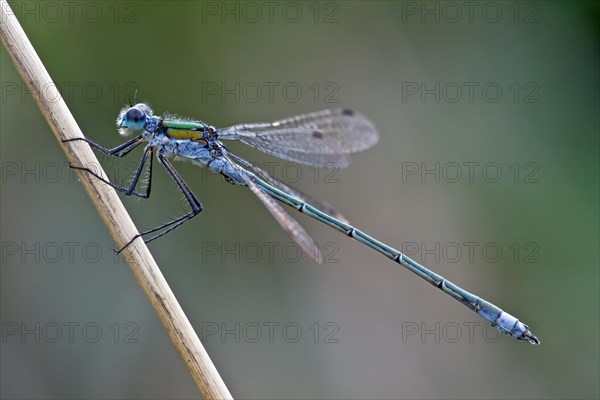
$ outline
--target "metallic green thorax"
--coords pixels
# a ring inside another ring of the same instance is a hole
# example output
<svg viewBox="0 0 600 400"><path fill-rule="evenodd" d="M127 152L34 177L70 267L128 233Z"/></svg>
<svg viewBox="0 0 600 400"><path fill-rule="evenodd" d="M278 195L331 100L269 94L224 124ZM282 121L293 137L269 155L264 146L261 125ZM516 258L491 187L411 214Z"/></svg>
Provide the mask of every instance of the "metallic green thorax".
<svg viewBox="0 0 600 400"><path fill-rule="evenodd" d="M166 135L172 139L184 140L199 141L206 143L204 139L204 134L206 127L204 124L196 122L163 120L161 124L166 130Z"/></svg>
<svg viewBox="0 0 600 400"><path fill-rule="evenodd" d="M204 130L206 126L203 123L190 121L163 120L161 124L163 127L176 129L191 130Z"/></svg>

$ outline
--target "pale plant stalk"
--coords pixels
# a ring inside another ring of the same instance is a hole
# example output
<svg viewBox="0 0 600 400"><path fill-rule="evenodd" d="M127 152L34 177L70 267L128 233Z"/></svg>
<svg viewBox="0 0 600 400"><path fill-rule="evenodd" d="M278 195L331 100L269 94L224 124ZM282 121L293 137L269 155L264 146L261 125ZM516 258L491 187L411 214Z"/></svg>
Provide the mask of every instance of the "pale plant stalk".
<svg viewBox="0 0 600 400"><path fill-rule="evenodd" d="M143 240L139 238L122 252L126 260L145 293L198 387L204 399L232 398L230 393L187 318ZM64 139L83 137L82 133L16 18L6 0L0 0L0 33L2 41L19 72L69 159L73 164L100 166L98 160L88 145L81 141L62 143ZM138 232L114 189L88 174L78 172L80 180L119 248L129 241ZM99 173L106 178L104 171L99 168Z"/></svg>

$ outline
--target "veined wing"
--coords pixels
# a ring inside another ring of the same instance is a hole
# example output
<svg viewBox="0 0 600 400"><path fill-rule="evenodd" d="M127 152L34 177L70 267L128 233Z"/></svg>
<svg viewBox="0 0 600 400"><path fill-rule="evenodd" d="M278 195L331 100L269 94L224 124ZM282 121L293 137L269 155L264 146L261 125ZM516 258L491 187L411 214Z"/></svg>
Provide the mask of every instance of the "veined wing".
<svg viewBox="0 0 600 400"><path fill-rule="evenodd" d="M348 109L331 109L292 117L269 123L241 124L219 130L219 138L225 140L238 140L268 154L284 159L304 164L322 166L328 163L333 163L342 168L349 166L348 154L365 150L376 144L378 140L378 135L373 123L361 114Z"/></svg>
<svg viewBox="0 0 600 400"><path fill-rule="evenodd" d="M288 186L288 185L282 182L270 175L264 170L239 156L231 152L227 152L227 156L232 158L235 161L252 170L260 177L268 183L285 192L301 200L306 203L311 205L343 222L349 222L343 215L327 202L316 200L301 192Z"/></svg>
<svg viewBox="0 0 600 400"><path fill-rule="evenodd" d="M255 183L251 177L251 172L245 170L238 165L234 163L228 155L223 156L236 167L244 179L245 183L258 198L287 233L302 249L307 254L313 258L315 262L322 263L323 259L322 255L314 241L300 224L288 214L280 204L266 193Z"/></svg>
<svg viewBox="0 0 600 400"><path fill-rule="evenodd" d="M323 258L316 244L300 224L287 213L279 203L267 194L255 183L248 179L247 183L252 192L256 195L288 234L303 250L307 254L313 258L316 263L323 263Z"/></svg>

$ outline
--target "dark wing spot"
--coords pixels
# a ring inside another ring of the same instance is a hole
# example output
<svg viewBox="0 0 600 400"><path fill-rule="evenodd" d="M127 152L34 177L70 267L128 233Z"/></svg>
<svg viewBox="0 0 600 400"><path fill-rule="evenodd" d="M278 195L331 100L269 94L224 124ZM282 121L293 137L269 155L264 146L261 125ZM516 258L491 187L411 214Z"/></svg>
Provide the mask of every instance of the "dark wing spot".
<svg viewBox="0 0 600 400"><path fill-rule="evenodd" d="M353 116L355 114L353 110L349 109L343 109L342 111L342 115L349 116Z"/></svg>
<svg viewBox="0 0 600 400"><path fill-rule="evenodd" d="M322 139L324 136L322 132L318 131L313 131L312 136L313 137L318 139Z"/></svg>

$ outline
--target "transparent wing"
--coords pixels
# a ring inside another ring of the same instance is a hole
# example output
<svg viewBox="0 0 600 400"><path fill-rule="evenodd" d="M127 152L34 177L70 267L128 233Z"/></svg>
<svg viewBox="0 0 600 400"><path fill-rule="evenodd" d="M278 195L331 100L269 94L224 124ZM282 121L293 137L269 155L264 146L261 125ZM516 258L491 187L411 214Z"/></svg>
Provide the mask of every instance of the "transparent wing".
<svg viewBox="0 0 600 400"><path fill-rule="evenodd" d="M373 124L361 114L347 109L332 109L297 116L269 123L243 124L233 126L219 130L219 138L225 140L239 140L246 144L266 153L280 158L304 164L323 166L328 163L334 163L343 168L349 165L347 154L365 150L376 144L378 140L378 134Z"/></svg>
<svg viewBox="0 0 600 400"><path fill-rule="evenodd" d="M260 187L250 180L248 180L247 183L252 192L256 195L288 234L307 254L313 258L316 263L323 263L323 258L315 243L302 226L287 213L280 204L263 191Z"/></svg>
<svg viewBox="0 0 600 400"><path fill-rule="evenodd" d="M288 186L288 185L280 181L267 173L266 171L259 167L231 152L227 152L228 157L230 157L235 161L252 170L259 176L267 182L279 189L297 198L336 218L337 219L347 223L349 222L345 217L332 206L326 202L316 200L301 192Z"/></svg>
<svg viewBox="0 0 600 400"><path fill-rule="evenodd" d="M266 193L255 183L247 175L248 172L235 163L226 155L223 156L237 168L241 176L245 178L244 182L258 198L282 227L288 234L302 249L306 254L313 258L315 262L322 263L323 259L322 255L314 241L300 224L288 214L280 204Z"/></svg>

